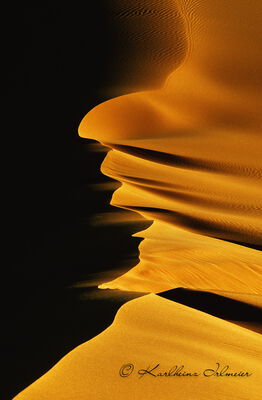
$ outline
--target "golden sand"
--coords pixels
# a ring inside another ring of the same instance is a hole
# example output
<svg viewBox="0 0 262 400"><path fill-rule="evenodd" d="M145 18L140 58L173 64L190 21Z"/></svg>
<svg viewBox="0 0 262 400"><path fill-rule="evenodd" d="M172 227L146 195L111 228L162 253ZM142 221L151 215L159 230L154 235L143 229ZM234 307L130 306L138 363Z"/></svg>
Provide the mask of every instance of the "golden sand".
<svg viewBox="0 0 262 400"><path fill-rule="evenodd" d="M260 398L262 377L261 351L262 347L261 335L248 324L235 324L153 294L178 287L209 291L261 307L262 283L262 259L258 247L262 245L261 191L262 137L261 89L262 79L262 2L258 0L244 1L208 0L173 2L146 1L136 2L134 8L126 1L127 11L120 14L121 18L137 18L159 14L162 25L165 17L178 13L184 22L184 29L167 24L165 32L167 39L173 28L187 40L187 50L182 62L183 52L179 46L174 53L168 48L168 57L163 57L163 63L180 62L159 90L143 91L118 97L99 105L88 113L81 123L79 130L80 136L96 140L110 148L102 165L102 172L123 183L113 196L111 205L136 212L154 222L149 228L135 235L145 238L140 244L140 264L115 280L104 283L99 287L152 293L126 303L120 308L112 325L101 334L73 350L46 374L15 398L19 400L146 399L216 400L237 399L255 400ZM184 371L198 376L170 376L182 366ZM155 367L153 375L141 372Z"/></svg>
<svg viewBox="0 0 262 400"><path fill-rule="evenodd" d="M219 400L231 398L235 399L260 400L259 387L262 377L261 357L262 340L259 334L209 315L163 298L153 294L150 294L128 302L120 308L112 325L98 336L74 349L46 374L20 394L16 399L61 400L108 399L117 400L122 398L129 399L175 399L173 398L204 400L214 399ZM172 376L153 376L140 370L150 371L159 363L159 367L151 373L155 375L166 372ZM175 376L175 366L179 367L181 373L199 374L195 376ZM133 372L127 377L131 370L131 363L134 367ZM239 375L226 377L226 373Z"/></svg>
<svg viewBox="0 0 262 400"><path fill-rule="evenodd" d="M262 246L262 181L262 135L261 91L262 77L262 45L255 39L262 36L262 2L254 0L250 2L240 1L215 1L209 4L205 1L177 1L175 5L184 17L188 41L188 52L183 62L169 76L164 86L157 90L138 92L118 97L101 104L89 112L80 124L79 130L80 136L94 139L111 148L102 164L102 172L123 183L113 196L111 205L135 211L154 222L152 226L138 235L145 238L140 247L140 264L113 282L106 283L100 287L155 292L181 286L198 289L214 289L262 294L262 266L261 255L256 246Z"/></svg>
<svg viewBox="0 0 262 400"><path fill-rule="evenodd" d="M117 400L123 398L128 399L182 399L221 400L227 399L260 400L259 386L262 378L261 358L262 354L262 338L259 334L199 311L168 300L154 294L150 294L128 302L120 308L112 325L98 336L74 349L46 374L15 398L21 400L33 399L42 400L65 400L108 399ZM168 373L172 376L154 376L141 370L151 371L159 363L159 367L151 372L155 375ZM195 376L174 376L179 367L181 373L199 374ZM243 376L226 376L225 373L244 374ZM127 376L132 370L130 364L134 367L133 372Z"/></svg>

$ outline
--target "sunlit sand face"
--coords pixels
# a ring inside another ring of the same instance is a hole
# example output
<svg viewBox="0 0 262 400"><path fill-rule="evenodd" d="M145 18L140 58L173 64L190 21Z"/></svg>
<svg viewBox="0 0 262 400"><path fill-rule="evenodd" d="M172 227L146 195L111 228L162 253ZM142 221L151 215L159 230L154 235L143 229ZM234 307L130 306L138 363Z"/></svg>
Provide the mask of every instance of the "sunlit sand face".
<svg viewBox="0 0 262 400"><path fill-rule="evenodd" d="M232 2L192 2L182 1L176 3L185 21L185 31L192 45L189 54L169 76L163 86L157 90L135 93L115 98L96 107L82 121L79 130L81 136L94 139L113 149L108 154L102 166L102 172L123 183L113 196L112 205L133 210L154 221L153 225L139 235L146 238L140 245L140 263L125 275L100 287L155 292L180 286L198 289L236 291L260 293L262 288L256 277L261 277L261 257L256 248L262 244L261 229L261 159L260 155L261 139L261 95L253 83L261 80L259 65L261 61L260 43L255 45L257 35L261 35L261 2Z"/></svg>
<svg viewBox="0 0 262 400"><path fill-rule="evenodd" d="M179 287L212 292L261 307L262 254L256 249L262 244L261 199L261 149L262 145L261 124L261 24L260 20L262 4L261 0L145 1L126 1L120 2L128 8L121 15L133 15L138 27L142 17L153 15L160 15L159 28L154 20L153 33L166 29L161 35L167 39L168 57L163 57L163 61L176 65L158 90L142 91L115 98L98 106L86 115L79 127L80 136L96 140L110 148L102 166L103 173L123 184L113 195L112 205L134 211L153 222L149 228L135 235L145 239L140 243L140 264L114 280L103 284L99 287L152 293L128 302L120 308L113 323L106 331L72 351L44 376L18 396L17 400L113 399L174 400L202 399L221 400L235 399L256 400L261 399L261 361L262 353L261 328L242 323L245 328L209 314L153 294ZM157 361L161 366L161 371L167 371L175 364L180 362L192 371L202 371L227 365L236 372L241 370L252 374L248 378L232 377L162 378L140 379L135 374L139 368L153 367ZM166 16L174 15L178 9L185 20L181 33L188 40L187 53L181 57L181 49L170 52L171 24L164 24ZM162 68L158 76L148 76L150 83L161 80ZM131 371L133 375L125 378L119 376L119 371Z"/></svg>
<svg viewBox="0 0 262 400"><path fill-rule="evenodd" d="M261 88L262 46L261 41L256 38L261 38L262 32L261 20L262 16L262 4L259 0L249 1L197 1L193 2L184 0L186 1L177 1L186 16L187 14L188 37L190 45L190 53L188 62L194 64L208 76L222 84L228 85L238 89L242 86L257 91Z"/></svg>

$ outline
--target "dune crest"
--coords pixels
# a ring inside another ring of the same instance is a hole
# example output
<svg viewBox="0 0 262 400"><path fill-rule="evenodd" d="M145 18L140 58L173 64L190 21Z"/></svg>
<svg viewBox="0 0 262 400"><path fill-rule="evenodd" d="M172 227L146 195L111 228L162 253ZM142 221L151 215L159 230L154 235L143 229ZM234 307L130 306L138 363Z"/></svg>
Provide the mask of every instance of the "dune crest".
<svg viewBox="0 0 262 400"><path fill-rule="evenodd" d="M163 86L157 90L139 92L118 97L101 104L86 115L79 127L80 136L94 139L111 148L102 165L103 173L121 182L122 186L114 193L111 205L135 211L155 223L139 235L145 238L140 247L140 263L124 275L111 282L104 283L100 288L111 288L136 291L157 292L180 286L198 289L221 290L261 294L262 263L260 250L262 243L262 189L261 185L262 169L261 151L262 147L261 84L262 49L260 44L253 44L257 36L262 37L262 29L258 17L262 15L261 2L230 2L180 1L175 4L184 18L188 43L188 55L169 76Z"/></svg>
<svg viewBox="0 0 262 400"><path fill-rule="evenodd" d="M172 399L176 396L183 400L194 399L208 400L213 398L217 400L227 400L230 393L235 399L258 400L260 396L259 386L262 378L261 356L262 340L259 334L189 307L176 303L153 294L150 294L128 302L120 308L112 325L98 336L74 349L46 374L18 395L14 400L51 400L80 400L88 398L107 399L152 399L152 392L156 399ZM226 373L242 373L244 376L222 376ZM151 373L159 376L150 375L142 371L154 369L159 364ZM179 372L198 375L178 376ZM172 375L164 377L164 373Z"/></svg>
<svg viewBox="0 0 262 400"><path fill-rule="evenodd" d="M138 265L112 281L102 283L99 288L151 293L128 302L120 308L112 325L98 336L78 347L66 356L46 374L18 395L15 400L37 400L136 399L226 400L230 399L259 400L262 377L260 329L252 327L246 320L232 322L167 299L155 294L179 287L212 293L262 308L262 261L261 257L262 235L262 190L261 186L262 168L262 116L261 112L262 56L262 2L258 0L213 0L180 0L163 3L173 11L165 13L160 6L154 14L154 5L161 2L144 0L141 7L133 8L129 1L125 2L127 10L121 11L120 17L143 18L158 14L166 31L161 33L161 38L170 38L169 32L174 28L170 18L178 12L185 22L175 32L187 39L186 56L177 46L175 51L161 52L162 62L174 63L175 67L160 89L137 92L114 98L96 107L87 114L80 124L79 133L81 137L93 139L110 148L102 165L102 172L122 183L112 197L111 205L136 212L153 223L149 228L135 235L144 238L140 245L140 261ZM182 376L170 375L180 368L195 375ZM155 376L142 372L154 367L160 375ZM163 24L165 15L169 16L168 25ZM161 70L169 70L169 65Z"/></svg>

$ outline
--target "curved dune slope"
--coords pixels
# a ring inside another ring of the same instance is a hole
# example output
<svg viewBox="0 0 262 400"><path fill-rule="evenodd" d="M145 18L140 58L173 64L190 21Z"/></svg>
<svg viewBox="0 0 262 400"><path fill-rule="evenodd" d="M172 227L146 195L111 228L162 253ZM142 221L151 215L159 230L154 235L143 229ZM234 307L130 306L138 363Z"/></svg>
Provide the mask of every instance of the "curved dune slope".
<svg viewBox="0 0 262 400"><path fill-rule="evenodd" d="M140 261L138 265L112 281L101 283L100 288L152 293L128 302L120 308L112 325L101 334L73 350L46 374L16 397L15 400L36 400L137 399L226 400L231 399L260 400L262 376L262 348L261 329L243 316L239 321L227 316L235 322L226 321L223 308L215 311L221 318L208 313L208 307L198 311L194 302L187 306L154 294L177 288L208 292L258 307L262 307L262 217L262 156L262 39L262 0L191 0L126 2L121 1L119 19L128 18L129 27L135 26L134 38L139 42L155 32L157 37L161 33L154 58L151 50L136 56L142 66L144 56L147 65L160 61L159 75L155 64L149 70L149 83L162 81L163 71L168 71L169 75L164 85L157 90L143 91L121 96L100 104L88 113L80 124L79 133L81 137L93 139L110 148L102 166L102 172L123 184L113 195L111 205L136 212L153 223L149 228L135 235L144 238L140 245ZM197 376L177 376L173 374L181 367L183 371ZM155 367L156 376L142 372ZM183 18L183 24L176 25L176 15ZM178 40L172 51L171 38ZM134 64L134 70L146 72ZM223 302L218 307L227 307L228 302Z"/></svg>
<svg viewBox="0 0 262 400"><path fill-rule="evenodd" d="M210 315L152 294L128 302L120 308L112 325L101 334L73 350L46 374L15 398L15 400L83 400L88 398L117 400L121 398L130 399L153 399L171 399L178 398L182 400L195 399L208 400L212 399L221 400L228 399L233 393L234 399L253 400L260 399L259 387L262 377L261 353L262 345L261 335ZM146 373L159 365L152 373L172 376L154 376ZM198 375L177 376L178 372ZM235 377L227 374L237 374ZM128 376L133 367L133 372Z"/></svg>
<svg viewBox="0 0 262 400"><path fill-rule="evenodd" d="M175 2L184 20L188 46L187 57L168 77L164 86L157 90L139 92L118 97L101 104L89 112L80 124L79 131L80 136L94 139L111 148L102 165L103 173L121 182L122 186L113 194L112 205L135 211L154 222L147 230L138 234L145 238L140 247L140 263L125 275L100 287L135 291L156 292L180 286L197 289L218 290L262 294L262 260L261 256L262 234L262 184L262 160L261 156L262 142L261 86L262 80L262 49L256 38L262 36L262 29L258 19L262 14L262 3L254 0L250 3L244 2L215 1L211 3L204 1L180 1ZM172 28L169 24L166 33Z"/></svg>

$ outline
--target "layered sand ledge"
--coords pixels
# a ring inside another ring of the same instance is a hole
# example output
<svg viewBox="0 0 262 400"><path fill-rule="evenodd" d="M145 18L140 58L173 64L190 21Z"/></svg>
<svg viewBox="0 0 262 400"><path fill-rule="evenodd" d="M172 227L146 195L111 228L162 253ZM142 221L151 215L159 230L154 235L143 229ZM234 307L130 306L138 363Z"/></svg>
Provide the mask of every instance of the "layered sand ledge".
<svg viewBox="0 0 262 400"><path fill-rule="evenodd" d="M176 29L188 42L186 57L176 70L170 74L164 86L158 90L135 93L110 100L93 109L82 121L79 130L80 136L96 140L112 149L107 155L101 171L123 184L113 195L112 205L137 212L154 223L148 229L137 234L145 239L140 246L140 261L137 266L115 280L103 283L100 287L151 293L127 303L120 308L112 325L98 336L78 347L66 356L46 374L16 397L15 400L34 400L139 399L226 400L230 399L259 400L262 377L261 353L262 341L259 329L244 321L233 323L206 313L153 294L179 287L208 291L261 307L262 282L262 264L260 248L262 244L261 198L261 178L262 118L261 114L262 28L261 20L262 4L260 0L244 1L215 0L211 2L180 0L176 2L163 2L164 13L158 1L147 1L130 11L120 13L121 19L126 15L135 18L159 15L162 29L165 16L179 12L184 18L185 30ZM140 375L139 371L159 365L155 371L164 374L183 366L185 372L200 373L196 376L164 376ZM203 376L203 370L226 370L236 376L215 375ZM161 58L177 65L176 54L168 49L168 57ZM169 38L174 26L167 24L164 37ZM159 32L155 25L152 32ZM180 61L181 50L177 49Z"/></svg>

